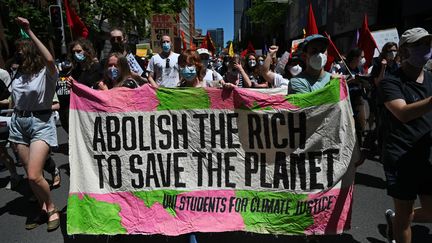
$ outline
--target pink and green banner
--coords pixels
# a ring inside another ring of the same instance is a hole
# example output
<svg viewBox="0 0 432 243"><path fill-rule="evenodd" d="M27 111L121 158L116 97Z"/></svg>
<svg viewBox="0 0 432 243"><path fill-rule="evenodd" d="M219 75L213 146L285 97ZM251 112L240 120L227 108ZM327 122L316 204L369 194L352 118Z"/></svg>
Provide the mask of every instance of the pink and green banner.
<svg viewBox="0 0 432 243"><path fill-rule="evenodd" d="M200 88L154 89L146 84L138 89L118 88L107 91L95 91L79 84L74 86L71 94L69 146L70 162L70 191L67 210L67 234L160 234L173 236L193 232L209 232L242 231L272 234L301 235L322 234L339 234L350 227L353 189L355 146L354 124L345 82L334 78L324 89L308 94L287 95L269 90L258 91L243 89L228 90Z"/></svg>

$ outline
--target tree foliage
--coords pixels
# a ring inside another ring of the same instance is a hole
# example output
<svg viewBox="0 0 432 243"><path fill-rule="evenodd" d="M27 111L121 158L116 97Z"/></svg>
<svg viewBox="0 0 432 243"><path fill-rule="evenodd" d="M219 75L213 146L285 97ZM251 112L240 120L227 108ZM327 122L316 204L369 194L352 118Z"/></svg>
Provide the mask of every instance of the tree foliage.
<svg viewBox="0 0 432 243"><path fill-rule="evenodd" d="M150 19L151 14L156 13L177 13L187 6L187 0L96 0L94 1L80 1L80 10L81 16L84 16L85 23L93 29L100 32L101 30L103 21L108 20L111 26L122 27L127 32L135 31L141 37L148 35L146 21ZM95 19L99 20L95 23Z"/></svg>
<svg viewBox="0 0 432 243"><path fill-rule="evenodd" d="M288 8L292 1L290 0L286 3L272 2L267 1L269 0L252 0L251 8L246 11L246 14L251 18L251 22L257 24L263 24L267 27L265 28L270 31L274 29L279 25L284 23L286 20L288 12Z"/></svg>

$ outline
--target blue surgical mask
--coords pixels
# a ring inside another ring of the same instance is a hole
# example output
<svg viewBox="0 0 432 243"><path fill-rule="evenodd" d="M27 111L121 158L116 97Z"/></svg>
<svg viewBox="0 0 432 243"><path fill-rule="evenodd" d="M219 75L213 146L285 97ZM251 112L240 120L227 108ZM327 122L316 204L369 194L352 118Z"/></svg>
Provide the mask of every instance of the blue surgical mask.
<svg viewBox="0 0 432 243"><path fill-rule="evenodd" d="M109 69L108 67L107 73L108 77L112 80L117 80L119 78L120 74L120 72L118 68L114 67L110 67Z"/></svg>
<svg viewBox="0 0 432 243"><path fill-rule="evenodd" d="M421 46L409 47L408 46L409 55L408 59L406 61L413 66L419 68L423 67L431 57L432 51L431 47L428 45L419 45Z"/></svg>
<svg viewBox="0 0 432 243"><path fill-rule="evenodd" d="M249 60L248 62L249 66L253 68L254 67L256 66L256 61L254 60Z"/></svg>
<svg viewBox="0 0 432 243"><path fill-rule="evenodd" d="M80 53L75 52L74 57L74 59L78 62L83 62L86 58L86 57L82 52Z"/></svg>
<svg viewBox="0 0 432 243"><path fill-rule="evenodd" d="M195 66L187 66L185 67L180 69L180 74L184 79L188 81L192 81L197 75L196 68Z"/></svg>
<svg viewBox="0 0 432 243"><path fill-rule="evenodd" d="M163 52L169 52L171 48L171 44L169 43L162 43L162 46Z"/></svg>

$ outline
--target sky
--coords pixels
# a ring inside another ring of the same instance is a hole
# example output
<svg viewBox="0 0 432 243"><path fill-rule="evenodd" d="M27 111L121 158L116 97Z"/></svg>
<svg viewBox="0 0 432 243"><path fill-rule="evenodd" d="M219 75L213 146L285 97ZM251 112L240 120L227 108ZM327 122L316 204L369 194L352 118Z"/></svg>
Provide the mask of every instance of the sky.
<svg viewBox="0 0 432 243"><path fill-rule="evenodd" d="M203 30L202 34L204 35L207 33L207 29L220 28L224 28L224 40L225 44L228 40L232 40L234 35L233 31L234 27L234 0L195 0L195 28L199 28Z"/></svg>

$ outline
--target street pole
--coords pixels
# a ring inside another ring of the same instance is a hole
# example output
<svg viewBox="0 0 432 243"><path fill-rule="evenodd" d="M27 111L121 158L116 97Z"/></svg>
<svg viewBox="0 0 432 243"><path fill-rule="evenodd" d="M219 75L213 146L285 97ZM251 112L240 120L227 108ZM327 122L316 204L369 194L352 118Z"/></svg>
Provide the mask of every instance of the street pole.
<svg viewBox="0 0 432 243"><path fill-rule="evenodd" d="M65 38L64 24L63 20L62 11L63 7L62 6L62 0L57 0L57 5L60 6L61 12L60 10L61 22L61 27L60 27L62 32L61 47L61 54L65 55L66 53L67 55L67 50Z"/></svg>

